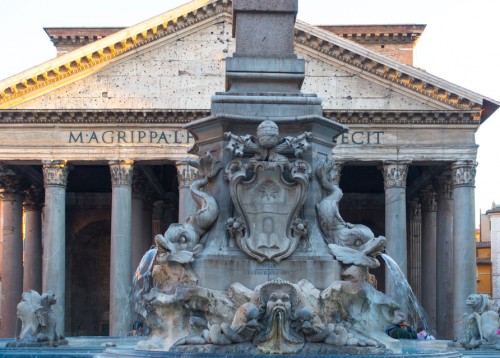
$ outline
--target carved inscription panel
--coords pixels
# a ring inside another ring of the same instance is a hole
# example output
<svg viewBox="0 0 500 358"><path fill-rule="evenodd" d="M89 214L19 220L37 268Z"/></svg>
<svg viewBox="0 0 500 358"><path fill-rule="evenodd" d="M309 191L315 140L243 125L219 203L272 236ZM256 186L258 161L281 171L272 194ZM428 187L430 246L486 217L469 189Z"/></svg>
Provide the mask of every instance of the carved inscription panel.
<svg viewBox="0 0 500 358"><path fill-rule="evenodd" d="M122 126L118 125L96 126L65 126L55 124L34 127L20 126L5 128L0 132L0 156L7 160L43 160L49 158L63 158L67 160L110 160L119 158L148 160L165 159L176 160L186 158L188 149L194 144L194 138L190 133L178 126L163 126L134 125Z"/></svg>

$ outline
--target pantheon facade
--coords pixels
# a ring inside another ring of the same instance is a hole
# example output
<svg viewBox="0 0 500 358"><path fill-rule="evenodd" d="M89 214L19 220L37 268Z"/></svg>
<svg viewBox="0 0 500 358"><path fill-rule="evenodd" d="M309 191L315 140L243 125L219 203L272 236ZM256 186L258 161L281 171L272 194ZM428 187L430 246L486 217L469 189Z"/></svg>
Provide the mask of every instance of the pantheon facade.
<svg viewBox="0 0 500 358"><path fill-rule="evenodd" d="M62 318L58 325L68 335L106 335L115 318L115 307L127 304L133 274L144 252L152 245L154 236L165 231L169 224L182 221L195 209L188 188L198 174L187 163L194 138L182 125L210 115L210 96L225 89L225 58L235 52L232 34L232 5L230 0L197 0L129 28L45 28L58 51L58 57L0 82L0 178L1 192L0 219L2 248L1 299L1 337L15 337L16 307L24 290L53 291L59 300L56 306ZM412 53L425 25L355 26L313 26L298 20L295 27L295 53L307 62L302 92L315 93L323 100L324 116L351 128L339 138L333 153L340 175L339 184L344 193L340 208L344 220L369 226L375 234L387 236L387 252L399 263L441 338L452 338L454 318L462 315L466 296L476 289L474 195L477 147L474 136L477 129L498 107L500 103L446 81L412 66ZM379 290L386 286L383 266L376 274Z"/></svg>

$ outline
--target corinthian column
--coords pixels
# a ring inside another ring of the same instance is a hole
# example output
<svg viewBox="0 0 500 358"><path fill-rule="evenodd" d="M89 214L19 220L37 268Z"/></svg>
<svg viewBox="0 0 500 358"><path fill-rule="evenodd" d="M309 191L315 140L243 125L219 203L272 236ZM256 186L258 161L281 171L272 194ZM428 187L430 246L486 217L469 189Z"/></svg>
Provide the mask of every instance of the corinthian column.
<svg viewBox="0 0 500 358"><path fill-rule="evenodd" d="M20 177L16 175L5 175L0 177L0 184L3 189L3 219L2 234L3 238L2 257L2 275L1 308L1 336L5 338L15 337L17 324L16 306L20 302L23 286L23 261L22 252L23 248L22 231L22 203L23 197L20 190L22 182Z"/></svg>
<svg viewBox="0 0 500 358"><path fill-rule="evenodd" d="M422 250L421 271L422 293L421 300L428 317L430 327L434 330L436 329L436 305L437 301L436 290L436 281L437 277L436 272L437 268L436 253L437 248L436 239L436 223L437 201L436 193L431 189L427 189L422 191L420 196L422 217Z"/></svg>
<svg viewBox="0 0 500 358"><path fill-rule="evenodd" d="M133 161L109 161L111 175L112 187L111 243L110 276L110 336L122 336L127 334L130 328L129 292L132 280L131 270L131 256L132 186Z"/></svg>
<svg viewBox="0 0 500 358"><path fill-rule="evenodd" d="M179 209L178 222L180 223L184 222L187 217L195 212L196 208L196 205L190 194L190 187L193 182L197 179L197 170L189 165L183 161L177 161L176 164L178 176L179 190Z"/></svg>
<svg viewBox="0 0 500 358"><path fill-rule="evenodd" d="M68 168L65 161L42 161L45 191L45 202L43 224L44 241L42 267L43 266L42 291L52 291L55 295L58 302L52 307L56 315L57 329L58 333L64 334L65 292L65 229L66 189L68 172Z"/></svg>
<svg viewBox="0 0 500 358"><path fill-rule="evenodd" d="M436 248L436 259L437 263L436 278L436 293L437 297L436 318L437 331L438 335L444 339L451 339L453 334L452 307L450 303L450 298L453 297L453 288L452 284L453 278L453 203L450 178L448 174L443 174L435 179L434 184L437 195L437 201L436 234L437 239Z"/></svg>
<svg viewBox="0 0 500 358"><path fill-rule="evenodd" d="M25 191L24 207L25 213L25 231L24 268L23 291L34 290L38 292L42 292L42 233L41 210L43 203L43 190L39 188L31 188Z"/></svg>
<svg viewBox="0 0 500 358"><path fill-rule="evenodd" d="M466 300L469 295L476 292L476 279L477 275L475 241L475 218L474 213L475 209L475 200L474 193L475 185L476 163L473 161L461 161L451 164L452 173L451 178L452 182L454 207L453 208L453 233L454 247L453 266L454 270L453 283L454 294L452 298L453 304L454 337L460 337L463 331L463 314L467 311Z"/></svg>
<svg viewBox="0 0 500 358"><path fill-rule="evenodd" d="M383 170L385 194L385 231L387 242L386 246L388 254L398 265L407 278L407 241L406 218L406 181L409 163L401 161L384 162ZM395 296L394 288L391 282L390 272L386 268L386 293Z"/></svg>

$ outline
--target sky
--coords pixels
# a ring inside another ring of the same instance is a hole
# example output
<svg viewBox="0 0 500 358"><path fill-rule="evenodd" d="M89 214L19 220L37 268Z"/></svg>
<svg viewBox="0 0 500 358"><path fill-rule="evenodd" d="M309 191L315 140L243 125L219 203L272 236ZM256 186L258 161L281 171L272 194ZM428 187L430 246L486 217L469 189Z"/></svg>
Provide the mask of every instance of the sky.
<svg viewBox="0 0 500 358"><path fill-rule="evenodd" d="M353 1L319 0L299 0L298 18L311 24L427 24L426 28L415 49L414 56L414 65L434 75L500 102L500 43L498 39L500 32L500 0L357 0ZM185 0L90 0L80 3L58 0L0 0L0 32L3 36L0 51L0 81L56 57L56 51L42 27L100 27L131 26L183 4ZM476 213L490 209L493 201L500 205L500 144L500 109L477 130L476 141L479 146L476 182Z"/></svg>

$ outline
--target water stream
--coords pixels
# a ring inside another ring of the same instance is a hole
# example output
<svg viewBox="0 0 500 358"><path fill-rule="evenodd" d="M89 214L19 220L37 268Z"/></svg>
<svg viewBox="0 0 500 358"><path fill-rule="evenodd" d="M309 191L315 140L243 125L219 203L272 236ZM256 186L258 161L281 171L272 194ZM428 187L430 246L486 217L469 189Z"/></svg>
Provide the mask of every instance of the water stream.
<svg viewBox="0 0 500 358"><path fill-rule="evenodd" d="M146 316L146 312L144 302L143 295L151 290L153 282L152 281L152 269L157 252L157 248L153 247L144 254L136 270L134 275L131 289L130 302L134 316L140 315L143 320Z"/></svg>
<svg viewBox="0 0 500 358"><path fill-rule="evenodd" d="M386 264L386 269L389 270L391 283L394 288L394 293L387 293L392 295L393 300L399 304L401 310L407 315L407 322L416 330L419 326L425 329L427 333L435 335L435 332L431 332L428 323L427 316L423 308L419 302L405 276L398 265L389 255L382 253L381 255Z"/></svg>

